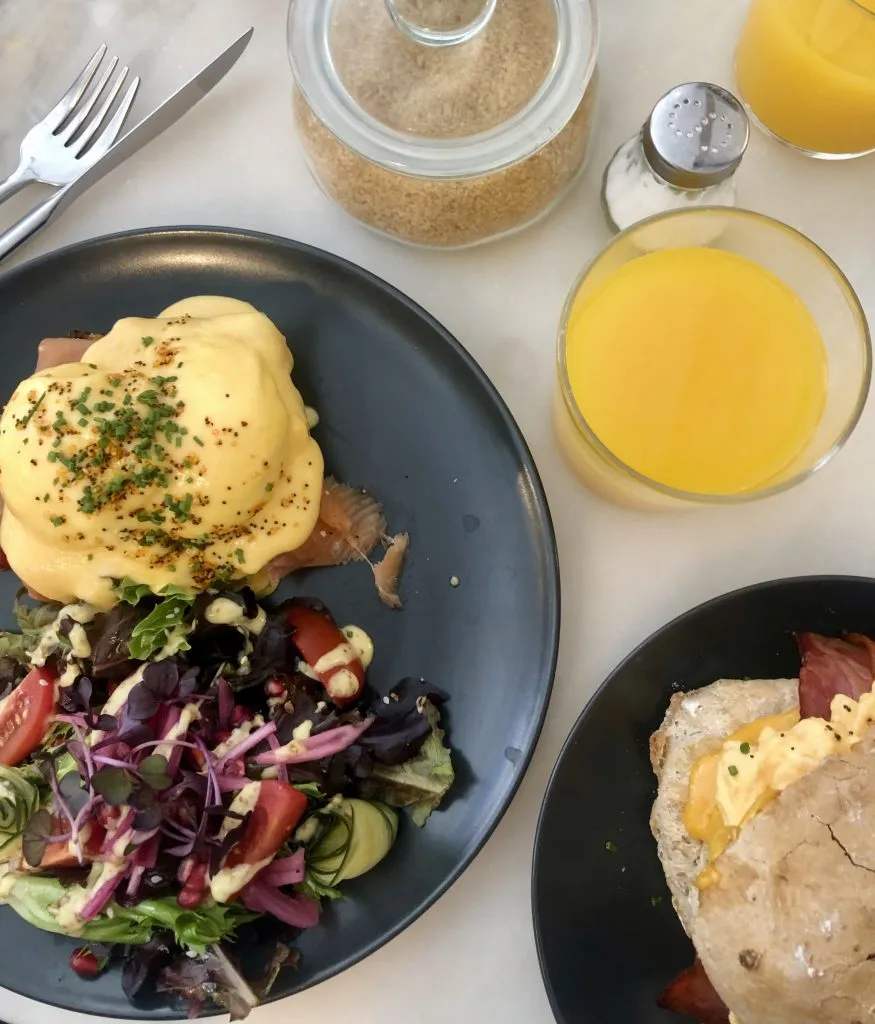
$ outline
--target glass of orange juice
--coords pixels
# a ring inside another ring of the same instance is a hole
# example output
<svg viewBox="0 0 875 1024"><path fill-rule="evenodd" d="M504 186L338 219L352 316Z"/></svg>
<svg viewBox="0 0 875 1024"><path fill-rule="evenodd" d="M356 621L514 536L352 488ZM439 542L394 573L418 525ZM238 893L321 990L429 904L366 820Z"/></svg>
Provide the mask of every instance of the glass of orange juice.
<svg viewBox="0 0 875 1024"><path fill-rule="evenodd" d="M875 0L752 0L736 55L736 70L739 92L755 119L773 135L809 155L830 159L851 158L875 152Z"/></svg>
<svg viewBox="0 0 875 1024"><path fill-rule="evenodd" d="M562 450L577 475L597 493L620 504L649 509L746 502L781 492L810 476L840 449L858 423L871 383L871 342L865 315L849 282L824 252L802 234L770 218L743 209L702 208L657 215L622 232L584 271L571 290L561 319L553 425Z"/></svg>

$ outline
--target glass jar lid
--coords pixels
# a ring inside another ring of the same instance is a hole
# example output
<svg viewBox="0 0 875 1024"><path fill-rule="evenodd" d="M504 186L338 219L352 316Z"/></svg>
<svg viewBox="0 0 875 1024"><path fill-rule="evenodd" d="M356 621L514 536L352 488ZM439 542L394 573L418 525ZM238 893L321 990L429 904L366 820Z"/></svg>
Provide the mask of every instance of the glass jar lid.
<svg viewBox="0 0 875 1024"><path fill-rule="evenodd" d="M297 86L314 113L341 142L371 161L399 172L426 177L449 178L486 174L511 166L538 151L560 132L579 106L594 71L598 39L596 15L590 0L291 0L289 15L289 49Z"/></svg>

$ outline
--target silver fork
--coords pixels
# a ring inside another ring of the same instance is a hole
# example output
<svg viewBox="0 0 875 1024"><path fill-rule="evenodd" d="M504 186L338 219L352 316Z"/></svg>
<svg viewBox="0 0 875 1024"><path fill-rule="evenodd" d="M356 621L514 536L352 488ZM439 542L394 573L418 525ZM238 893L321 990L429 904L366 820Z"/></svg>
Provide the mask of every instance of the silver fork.
<svg viewBox="0 0 875 1024"><path fill-rule="evenodd" d="M71 183L105 154L119 135L140 84L139 76L133 79L114 113L109 115L127 77L129 68L124 66L107 92L119 59L114 56L95 85L88 91L107 51L107 44L102 44L64 95L47 116L29 131L22 142L18 167L0 186L0 203L32 181L61 186Z"/></svg>

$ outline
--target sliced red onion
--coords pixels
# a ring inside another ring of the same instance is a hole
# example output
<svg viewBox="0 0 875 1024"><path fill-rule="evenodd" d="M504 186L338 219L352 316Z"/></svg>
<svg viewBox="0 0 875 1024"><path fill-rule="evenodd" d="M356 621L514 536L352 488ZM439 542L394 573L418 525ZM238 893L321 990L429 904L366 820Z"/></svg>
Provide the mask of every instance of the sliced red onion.
<svg viewBox="0 0 875 1024"><path fill-rule="evenodd" d="M374 719L368 718L357 725L346 725L333 728L314 736L292 742L276 750L272 750L258 755L254 759L254 763L260 765L296 764L319 760L333 755L345 749L370 727Z"/></svg>
<svg viewBox="0 0 875 1024"><path fill-rule="evenodd" d="M137 864L132 868L130 877L127 886L127 896L131 898L136 897L144 874L147 869L144 865Z"/></svg>
<svg viewBox="0 0 875 1024"><path fill-rule="evenodd" d="M280 887L299 883L305 878L305 853L302 846L290 856L275 859L259 873L257 877L259 881L271 886Z"/></svg>
<svg viewBox="0 0 875 1024"><path fill-rule="evenodd" d="M222 756L215 766L217 772L220 772L226 763L238 758L265 740L276 731L276 722L268 722L251 733L242 741Z"/></svg>
<svg viewBox="0 0 875 1024"><path fill-rule="evenodd" d="M320 907L318 902L299 895L291 896L284 894L274 887L255 879L242 890L241 897L245 906L254 912L270 914L280 920L296 928L307 928L315 926L319 920Z"/></svg>
<svg viewBox="0 0 875 1024"><path fill-rule="evenodd" d="M126 869L116 874L96 888L83 907L79 914L80 919L87 921L91 920L98 916L110 901L115 891L127 873Z"/></svg>
<svg viewBox="0 0 875 1024"><path fill-rule="evenodd" d="M250 783L252 780L245 776L218 775L218 784L221 792L230 792L240 790Z"/></svg>
<svg viewBox="0 0 875 1024"><path fill-rule="evenodd" d="M84 714L79 713L70 715L66 714L55 714L52 720L59 723L84 726Z"/></svg>
<svg viewBox="0 0 875 1024"><path fill-rule="evenodd" d="M284 764L277 764L277 778L281 781L288 783L289 779L288 771ZM278 738L275 733L268 737L267 741L272 751L275 751L281 748L281 745Z"/></svg>
<svg viewBox="0 0 875 1024"><path fill-rule="evenodd" d="M126 837L130 843L130 839L133 835L133 823L136 813L131 807L121 817L116 828L112 832L108 832L101 847L101 855L111 855L114 847L117 841L124 837Z"/></svg>

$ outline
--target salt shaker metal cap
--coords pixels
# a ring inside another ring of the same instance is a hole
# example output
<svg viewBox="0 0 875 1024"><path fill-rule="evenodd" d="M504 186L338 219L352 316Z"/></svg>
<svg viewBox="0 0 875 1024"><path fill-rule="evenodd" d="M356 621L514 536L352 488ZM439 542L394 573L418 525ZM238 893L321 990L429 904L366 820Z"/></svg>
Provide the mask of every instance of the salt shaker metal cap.
<svg viewBox="0 0 875 1024"><path fill-rule="evenodd" d="M643 128L641 139L646 157L653 170L670 185L683 190L696 190L710 187L731 177L741 162L749 141L749 121L740 101L727 90L710 83L693 82L680 85L668 92L658 101Z"/></svg>

